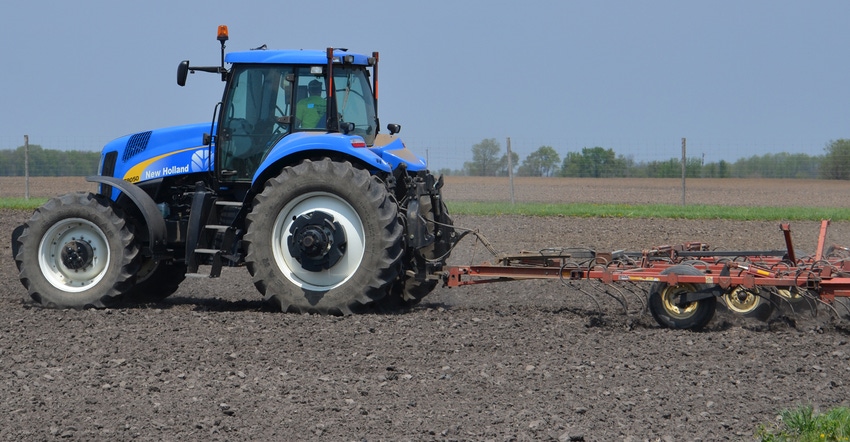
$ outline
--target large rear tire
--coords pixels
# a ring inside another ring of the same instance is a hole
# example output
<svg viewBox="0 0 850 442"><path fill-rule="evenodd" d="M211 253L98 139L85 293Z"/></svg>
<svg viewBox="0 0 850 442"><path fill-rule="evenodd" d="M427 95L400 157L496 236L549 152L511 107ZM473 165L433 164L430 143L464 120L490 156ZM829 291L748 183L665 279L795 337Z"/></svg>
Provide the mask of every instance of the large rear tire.
<svg viewBox="0 0 850 442"><path fill-rule="evenodd" d="M351 314L384 300L391 286L399 277L403 247L403 227L398 218L398 208L384 184L377 178L347 162L337 162L326 158L318 161L306 160L293 167L287 167L276 177L269 180L263 192L255 197L252 210L247 216L244 243L247 249L246 263L257 289L284 311L330 314Z"/></svg>
<svg viewBox="0 0 850 442"><path fill-rule="evenodd" d="M18 247L15 260L20 272L19 277L31 297L42 305L57 308L102 308L110 305L132 286L139 259L138 248L119 208L105 196L79 192L53 198L38 209L26 223L23 231L17 239Z"/></svg>
<svg viewBox="0 0 850 442"><path fill-rule="evenodd" d="M675 285L670 285L664 282L657 282L652 285L650 289L648 306L657 323L662 326L674 329L685 329L698 330L704 328L712 319L715 312L717 300L714 296L682 305L676 303L677 296L684 293L693 293L708 287L703 284L680 283ZM685 265L677 265L661 271L662 275L673 273L680 275L703 275L701 271L693 267Z"/></svg>

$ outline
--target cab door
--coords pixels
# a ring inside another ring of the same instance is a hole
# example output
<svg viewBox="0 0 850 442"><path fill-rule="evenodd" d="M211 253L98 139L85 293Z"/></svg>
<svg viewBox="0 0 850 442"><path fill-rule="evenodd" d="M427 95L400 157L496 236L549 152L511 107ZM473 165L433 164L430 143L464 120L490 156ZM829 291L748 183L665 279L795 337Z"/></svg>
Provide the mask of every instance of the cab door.
<svg viewBox="0 0 850 442"><path fill-rule="evenodd" d="M292 67L279 65L237 65L232 71L224 99L218 136L216 141L219 170L219 178L223 181L250 181L265 156L278 140L289 133L293 107L292 80L294 76Z"/></svg>

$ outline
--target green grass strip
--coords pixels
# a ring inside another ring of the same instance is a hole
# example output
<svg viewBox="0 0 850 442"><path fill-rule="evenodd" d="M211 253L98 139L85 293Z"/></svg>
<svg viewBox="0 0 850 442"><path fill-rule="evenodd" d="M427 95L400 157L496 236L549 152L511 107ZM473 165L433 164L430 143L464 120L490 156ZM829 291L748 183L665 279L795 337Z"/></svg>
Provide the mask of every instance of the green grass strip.
<svg viewBox="0 0 850 442"><path fill-rule="evenodd" d="M506 202L456 202L448 201L447 205L450 213L457 215L482 216L515 215L548 217L559 216L565 217L634 218L705 219L752 220L785 220L792 221L799 220L818 221L822 219L830 219L835 221L850 220L850 208L775 207L714 206L708 205L645 205L577 203L571 204L521 203L512 205ZM48 198L0 198L0 209L33 210L46 202Z"/></svg>
<svg viewBox="0 0 850 442"><path fill-rule="evenodd" d="M28 199L24 198L0 198L0 209L30 210L33 210L47 202L49 198L32 198Z"/></svg>
<svg viewBox="0 0 850 442"><path fill-rule="evenodd" d="M777 207L759 207L692 205L687 206L673 205L592 204L588 203L565 204L523 203L514 204L495 202L454 202L448 201L447 205L450 213L460 215L485 216L512 215L540 216L593 217L695 219L762 220L807 220L818 221L822 219L841 220L850 220L850 208Z"/></svg>

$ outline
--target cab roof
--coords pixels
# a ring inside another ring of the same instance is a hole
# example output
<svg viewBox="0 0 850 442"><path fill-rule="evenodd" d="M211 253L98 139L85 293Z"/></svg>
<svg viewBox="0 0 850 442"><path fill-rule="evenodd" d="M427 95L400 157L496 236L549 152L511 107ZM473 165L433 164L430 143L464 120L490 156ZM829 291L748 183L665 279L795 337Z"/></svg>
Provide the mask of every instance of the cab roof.
<svg viewBox="0 0 850 442"><path fill-rule="evenodd" d="M327 52L323 50L252 50L250 51L231 52L226 54L225 59L225 63L238 64L242 63L265 64L292 64L319 65L327 63ZM353 56L353 64L358 65L369 65L369 59L366 55L348 52L340 49L334 49L334 57L336 61L341 60L343 56Z"/></svg>

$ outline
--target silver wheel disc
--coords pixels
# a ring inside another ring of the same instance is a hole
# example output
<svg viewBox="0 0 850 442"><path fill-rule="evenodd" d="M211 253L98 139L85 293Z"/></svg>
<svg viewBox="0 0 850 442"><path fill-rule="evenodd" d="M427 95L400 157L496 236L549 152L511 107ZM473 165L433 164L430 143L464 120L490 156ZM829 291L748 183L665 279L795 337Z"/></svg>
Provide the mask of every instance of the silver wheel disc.
<svg viewBox="0 0 850 442"><path fill-rule="evenodd" d="M365 252L365 240L362 222L355 209L344 200L336 195L324 192L313 192L302 195L286 204L275 219L272 240L272 247L276 264L287 279L303 289L317 291L327 291L339 286L351 278L359 267ZM290 235L289 230L296 218L317 210L333 216L334 220L339 223L346 235L347 246L343 257L328 269L320 271L312 271L304 269L299 261L290 253L287 242Z"/></svg>
<svg viewBox="0 0 850 442"><path fill-rule="evenodd" d="M67 292L82 292L97 284L104 277L109 264L110 256L107 238L102 230L92 222L81 218L68 218L54 224L43 236L39 245L38 259L41 272L49 283L58 289ZM78 267L70 266L62 259L64 249L69 244L80 244L85 246L87 252L85 262Z"/></svg>

